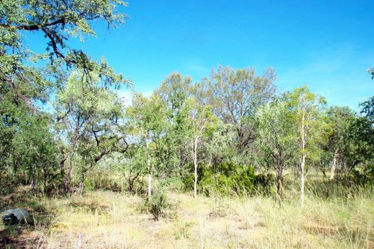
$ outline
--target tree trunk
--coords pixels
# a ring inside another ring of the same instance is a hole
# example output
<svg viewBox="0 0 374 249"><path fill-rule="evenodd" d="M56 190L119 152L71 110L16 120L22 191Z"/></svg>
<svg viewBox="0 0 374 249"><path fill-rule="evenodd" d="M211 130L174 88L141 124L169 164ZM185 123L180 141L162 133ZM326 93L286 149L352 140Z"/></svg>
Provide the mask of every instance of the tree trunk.
<svg viewBox="0 0 374 249"><path fill-rule="evenodd" d="M68 193L70 193L71 189L70 188L71 180L71 176L73 168L73 158L75 149L78 141L80 124L80 115L77 120L75 129L74 134L74 136L69 153L69 166L66 178L64 181L65 192Z"/></svg>
<svg viewBox="0 0 374 249"><path fill-rule="evenodd" d="M330 176L330 180L333 180L335 177L335 172L337 164L337 160L338 156L337 150L335 150L333 158L333 164L331 170Z"/></svg>
<svg viewBox="0 0 374 249"><path fill-rule="evenodd" d="M194 198L197 198L197 182L198 178L197 169L198 165L197 160L197 152L198 138L196 137L193 142L193 155L194 171L194 177L195 175L194 184Z"/></svg>
<svg viewBox="0 0 374 249"><path fill-rule="evenodd" d="M304 199L305 185L305 163L306 155L304 152L302 156L301 169L301 204L303 207L304 203Z"/></svg>
<svg viewBox="0 0 374 249"><path fill-rule="evenodd" d="M64 182L65 191L66 193L70 193L71 189L70 187L71 183L71 177L73 166L73 153L71 153L69 157L70 157L69 162L69 166L66 178Z"/></svg>
<svg viewBox="0 0 374 249"><path fill-rule="evenodd" d="M301 134L302 144L302 150L301 169L301 206L305 205L304 204L304 200L305 182L305 164L306 156L305 147L306 143L305 138L305 107L303 107L302 114Z"/></svg>
<svg viewBox="0 0 374 249"><path fill-rule="evenodd" d="M152 193L152 170L149 156L148 154L148 158L147 162L149 170L148 177L148 199L150 200Z"/></svg>
<svg viewBox="0 0 374 249"><path fill-rule="evenodd" d="M282 167L278 167L277 172L277 193L280 198L282 198L283 190L283 169Z"/></svg>

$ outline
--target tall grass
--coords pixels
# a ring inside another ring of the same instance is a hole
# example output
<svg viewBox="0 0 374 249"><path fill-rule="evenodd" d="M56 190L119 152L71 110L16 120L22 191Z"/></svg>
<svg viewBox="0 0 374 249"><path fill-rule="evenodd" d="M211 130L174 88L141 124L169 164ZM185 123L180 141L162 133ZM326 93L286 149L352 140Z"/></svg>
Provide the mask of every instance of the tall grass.
<svg viewBox="0 0 374 249"><path fill-rule="evenodd" d="M195 200L190 193L182 193L175 190L175 186L164 192L167 196L169 205L165 207L164 214L156 221L151 213L141 212L140 207L144 204L141 196L105 191L94 191L62 198L44 198L29 196L30 200L38 203L39 210L45 209L45 213L38 213L34 210L29 211L35 215L36 222L41 219L42 215L49 214L49 222L38 222L35 227L22 230L20 234L5 234L6 227L1 227L3 237L8 237L9 246L15 248L26 240L36 248L374 248L374 201L373 190L358 188L350 192L342 189L337 185L326 184L309 184L305 206L301 207L299 200L299 193L293 188L286 190L281 206L273 196L232 196L212 195L208 197L200 195Z"/></svg>

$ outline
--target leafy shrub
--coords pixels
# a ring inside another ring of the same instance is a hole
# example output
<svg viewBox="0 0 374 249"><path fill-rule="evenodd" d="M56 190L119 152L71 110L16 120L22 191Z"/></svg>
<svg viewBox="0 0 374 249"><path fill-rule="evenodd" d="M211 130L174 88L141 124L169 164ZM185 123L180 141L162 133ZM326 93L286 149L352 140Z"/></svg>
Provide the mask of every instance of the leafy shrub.
<svg viewBox="0 0 374 249"><path fill-rule="evenodd" d="M257 193L261 193L267 195L271 194L271 189L274 184L275 180L275 178L274 174L269 173L266 173L262 174L256 175L254 182L255 190L256 188Z"/></svg>
<svg viewBox="0 0 374 249"><path fill-rule="evenodd" d="M84 188L89 191L95 190L94 189L94 184L91 178L90 177L86 177L84 180Z"/></svg>
<svg viewBox="0 0 374 249"><path fill-rule="evenodd" d="M85 188L85 190L91 191L92 190L107 190L116 192L120 192L121 191L123 187L123 183L121 179L117 174L98 171L91 171L84 179L83 184ZM78 182L74 184L78 185Z"/></svg>
<svg viewBox="0 0 374 249"><path fill-rule="evenodd" d="M143 203L141 209L144 213L144 211L149 213L153 215L154 219L155 220L159 220L160 217L164 215L164 212L169 206L167 197L163 191L156 191L151 197L150 199L146 198Z"/></svg>
<svg viewBox="0 0 374 249"><path fill-rule="evenodd" d="M203 164L199 165L198 170L198 190L206 195L210 195L214 193L223 194L231 194L242 195L254 193L255 189L256 176L254 172L254 168L250 166L240 165L236 165L232 163L220 163L214 168ZM182 177L183 182L186 190L192 190L194 185L194 176L192 168L192 164L189 171L184 173Z"/></svg>
<svg viewBox="0 0 374 249"><path fill-rule="evenodd" d="M369 186L374 184L374 164L369 164L364 167L360 168L356 168L350 173L345 176L343 180L348 183L357 185L365 187L365 186Z"/></svg>

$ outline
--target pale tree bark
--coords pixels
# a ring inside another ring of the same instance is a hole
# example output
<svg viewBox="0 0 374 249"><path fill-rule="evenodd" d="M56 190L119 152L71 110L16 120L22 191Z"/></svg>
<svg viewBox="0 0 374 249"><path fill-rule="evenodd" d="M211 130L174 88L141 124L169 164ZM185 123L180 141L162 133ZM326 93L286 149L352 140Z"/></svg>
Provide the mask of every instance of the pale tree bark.
<svg viewBox="0 0 374 249"><path fill-rule="evenodd" d="M147 142L147 164L149 172L148 173L148 198L150 201L152 194L152 167L150 158L150 154L149 150L150 150L149 146L149 142L147 140L146 144Z"/></svg>
<svg viewBox="0 0 374 249"><path fill-rule="evenodd" d="M333 158L333 164L331 170L330 176L330 180L333 180L335 177L335 171L337 167L338 152L339 151L335 150Z"/></svg>
<svg viewBox="0 0 374 249"><path fill-rule="evenodd" d="M196 137L193 142L192 150L194 167L194 198L197 198L197 186L198 174L197 170L198 164L197 160L198 142L198 137Z"/></svg>
<svg viewBox="0 0 374 249"><path fill-rule="evenodd" d="M152 171L151 167L150 160L148 157L148 166L149 170L148 179L148 197L150 200L152 193Z"/></svg>
<svg viewBox="0 0 374 249"><path fill-rule="evenodd" d="M301 146L302 151L301 168L301 204L303 207L304 203L304 199L305 183L305 164L306 156L305 147L306 143L305 124L305 106L303 106L302 113L301 133L302 147Z"/></svg>

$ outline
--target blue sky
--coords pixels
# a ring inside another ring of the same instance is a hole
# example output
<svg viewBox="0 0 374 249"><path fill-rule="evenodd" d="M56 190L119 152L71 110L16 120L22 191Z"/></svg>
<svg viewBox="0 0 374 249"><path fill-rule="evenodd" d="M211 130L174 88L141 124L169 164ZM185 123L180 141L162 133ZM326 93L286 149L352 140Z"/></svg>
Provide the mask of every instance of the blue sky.
<svg viewBox="0 0 374 249"><path fill-rule="evenodd" d="M213 67L229 65L233 68L255 67L259 75L268 67L272 67L276 70L278 77L276 84L281 91L289 90L306 83L313 92L323 95L327 98L329 105L347 105L356 110L359 103L374 95L374 82L365 70L374 65L374 0L353 0L349 1L319 0L230 0L215 1L191 0L161 0L157 1L139 0L129 1L129 7L120 9L130 16L124 25L108 31L102 23L93 24L99 38L90 38L84 43L74 43L74 46L83 49L95 58L105 57L111 66L133 80L136 91L149 92L157 88L162 80L174 70L186 75L190 75L196 81L208 76Z"/></svg>

